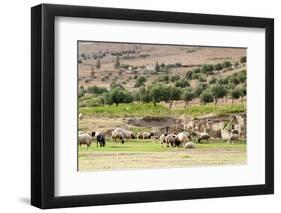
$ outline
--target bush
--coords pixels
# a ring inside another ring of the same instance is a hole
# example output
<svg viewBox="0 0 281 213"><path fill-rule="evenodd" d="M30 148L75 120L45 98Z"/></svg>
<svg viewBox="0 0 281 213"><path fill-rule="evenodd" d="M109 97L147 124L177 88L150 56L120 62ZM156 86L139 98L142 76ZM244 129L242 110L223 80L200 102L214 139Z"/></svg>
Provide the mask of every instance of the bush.
<svg viewBox="0 0 281 213"><path fill-rule="evenodd" d="M179 80L180 78L180 76L178 75L174 75L170 77L171 82L175 82Z"/></svg>
<svg viewBox="0 0 281 213"><path fill-rule="evenodd" d="M139 76L141 77L138 77L134 86L135 88L138 87L145 85L144 84L145 81L146 83L146 78L143 76Z"/></svg>
<svg viewBox="0 0 281 213"><path fill-rule="evenodd" d="M187 87L191 86L190 85L189 83L186 79L183 79L176 81L175 86L178 87L182 88Z"/></svg>
<svg viewBox="0 0 281 213"><path fill-rule="evenodd" d="M89 93L98 94L102 94L108 92L108 90L106 88L94 86L91 86L87 88L87 92Z"/></svg>
<svg viewBox="0 0 281 213"><path fill-rule="evenodd" d="M207 81L206 77L205 77L201 75L200 77L199 75L198 81L201 82L206 82Z"/></svg>
<svg viewBox="0 0 281 213"><path fill-rule="evenodd" d="M247 61L247 57L246 56L242 56L240 59L240 63L246 63Z"/></svg>
<svg viewBox="0 0 281 213"><path fill-rule="evenodd" d="M214 67L212 64L204 64L201 69L203 71L201 72L207 75L208 75L212 73L213 73Z"/></svg>
<svg viewBox="0 0 281 213"><path fill-rule="evenodd" d="M200 73L193 73L192 78L193 80L201 78L199 77L202 76Z"/></svg>
<svg viewBox="0 0 281 213"><path fill-rule="evenodd" d="M164 82L168 83L170 79L169 75L162 75L164 76L159 76L158 79L159 82Z"/></svg>
<svg viewBox="0 0 281 213"><path fill-rule="evenodd" d="M240 83L244 83L246 81L247 75L246 70L242 70L242 71L238 73L237 79L238 79Z"/></svg>
<svg viewBox="0 0 281 213"><path fill-rule="evenodd" d="M219 71L223 69L223 67L221 63L217 63L219 64L216 64L214 68L215 68L215 70Z"/></svg>
<svg viewBox="0 0 281 213"><path fill-rule="evenodd" d="M216 77L212 77L209 81L209 84L215 84L217 82L217 78Z"/></svg>
<svg viewBox="0 0 281 213"><path fill-rule="evenodd" d="M222 65L223 67L224 68L228 68L232 66L230 65L232 65L230 61L224 61Z"/></svg>

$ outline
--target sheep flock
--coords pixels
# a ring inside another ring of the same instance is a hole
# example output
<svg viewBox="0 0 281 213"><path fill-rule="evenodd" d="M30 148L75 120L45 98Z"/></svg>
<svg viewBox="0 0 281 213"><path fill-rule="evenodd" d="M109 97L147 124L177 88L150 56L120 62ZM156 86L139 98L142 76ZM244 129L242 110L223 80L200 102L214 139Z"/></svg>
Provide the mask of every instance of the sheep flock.
<svg viewBox="0 0 281 213"><path fill-rule="evenodd" d="M110 133L95 131L88 131L87 133L79 132L78 135L78 145L86 145L88 150L91 145L91 143L96 142L96 147L105 147L106 143L106 134L109 138L111 137L113 143L119 143L123 144L128 141L136 139L139 142L144 141L142 140L152 139L152 141L158 142L162 147L166 146L167 147L174 147L176 148L181 147L185 149L189 149L196 148L196 143L192 141L192 136L196 135L198 139L197 143L201 143L205 142L209 143L209 139L212 139L204 128L204 132L194 132L184 131L176 133L177 132L169 133L158 133L146 131L142 132L135 132L128 130L124 128L116 128ZM231 143L234 141L239 141L239 132L236 130L232 130L228 139L226 143Z"/></svg>

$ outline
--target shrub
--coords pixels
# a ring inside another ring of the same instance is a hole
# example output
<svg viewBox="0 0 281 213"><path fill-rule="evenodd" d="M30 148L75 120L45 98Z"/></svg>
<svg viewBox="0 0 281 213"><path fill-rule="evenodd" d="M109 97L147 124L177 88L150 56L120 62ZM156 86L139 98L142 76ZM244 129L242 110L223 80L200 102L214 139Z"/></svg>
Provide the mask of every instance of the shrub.
<svg viewBox="0 0 281 213"><path fill-rule="evenodd" d="M240 63L246 63L247 61L247 57L246 56L242 56L240 59Z"/></svg>
<svg viewBox="0 0 281 213"><path fill-rule="evenodd" d="M102 94L108 92L108 90L106 88L94 86L91 86L87 88L87 92L89 93L98 94Z"/></svg>
<svg viewBox="0 0 281 213"><path fill-rule="evenodd" d="M212 77L209 81L209 84L215 84L217 82L217 78L216 77Z"/></svg>
<svg viewBox="0 0 281 213"><path fill-rule="evenodd" d="M177 80L175 84L176 87L184 88L185 87L189 87L190 86L189 82L185 79L179 79L181 80Z"/></svg>
<svg viewBox="0 0 281 213"><path fill-rule="evenodd" d="M223 69L223 67L221 63L217 63L219 64L216 64L214 68L215 68L215 70L219 71Z"/></svg>
<svg viewBox="0 0 281 213"><path fill-rule="evenodd" d="M142 76L141 76L139 77L138 77L134 86L135 88L138 87L145 85L144 84L145 81L146 83L146 77Z"/></svg>
<svg viewBox="0 0 281 213"><path fill-rule="evenodd" d="M180 76L178 75L174 75L170 77L171 82L175 82L179 80L180 78Z"/></svg>
<svg viewBox="0 0 281 213"><path fill-rule="evenodd" d="M159 76L158 79L159 82L164 82L168 83L170 79L169 75L162 75L164 76Z"/></svg>
<svg viewBox="0 0 281 213"><path fill-rule="evenodd" d="M228 68L232 66L230 65L232 65L230 61L224 61L222 65L223 67L224 68Z"/></svg>
<svg viewBox="0 0 281 213"><path fill-rule="evenodd" d="M201 82L206 82L207 81L206 77L205 77L201 75L200 77L199 75L198 81Z"/></svg>
<svg viewBox="0 0 281 213"><path fill-rule="evenodd" d="M207 75L208 75L212 73L213 73L214 67L212 64L204 64L201 69L203 71L201 72Z"/></svg>

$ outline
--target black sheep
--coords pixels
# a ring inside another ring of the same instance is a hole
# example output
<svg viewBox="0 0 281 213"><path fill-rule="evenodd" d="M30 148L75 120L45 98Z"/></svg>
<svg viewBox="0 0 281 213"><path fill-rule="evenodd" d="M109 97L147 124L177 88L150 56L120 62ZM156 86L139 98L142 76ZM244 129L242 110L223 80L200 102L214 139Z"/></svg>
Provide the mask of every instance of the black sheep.
<svg viewBox="0 0 281 213"><path fill-rule="evenodd" d="M99 143L100 147L104 147L105 145L105 139L104 135L100 134L96 136L97 140L97 148Z"/></svg>

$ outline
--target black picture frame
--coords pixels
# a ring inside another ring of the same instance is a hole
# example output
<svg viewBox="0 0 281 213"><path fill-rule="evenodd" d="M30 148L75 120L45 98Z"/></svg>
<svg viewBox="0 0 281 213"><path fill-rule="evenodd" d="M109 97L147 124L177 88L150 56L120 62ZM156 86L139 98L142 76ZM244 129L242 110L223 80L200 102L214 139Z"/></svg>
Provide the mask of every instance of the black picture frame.
<svg viewBox="0 0 281 213"><path fill-rule="evenodd" d="M37 207L45 209L50 208L70 207L115 204L148 202L220 197L270 194L274 193L274 20L269 18L246 17L202 14L171 12L107 8L97 7L74 6L46 4L42 4L31 8L31 124L31 204ZM65 196L56 197L54 194L55 184L54 156L55 146L54 141L55 123L55 107L54 62L55 58L54 33L54 21L57 16L69 17L92 18L154 22L191 24L261 28L265 29L266 38L265 59L265 77L266 103L265 110L266 120L265 151L265 184L259 185L231 186L208 188L153 191L121 193Z"/></svg>

